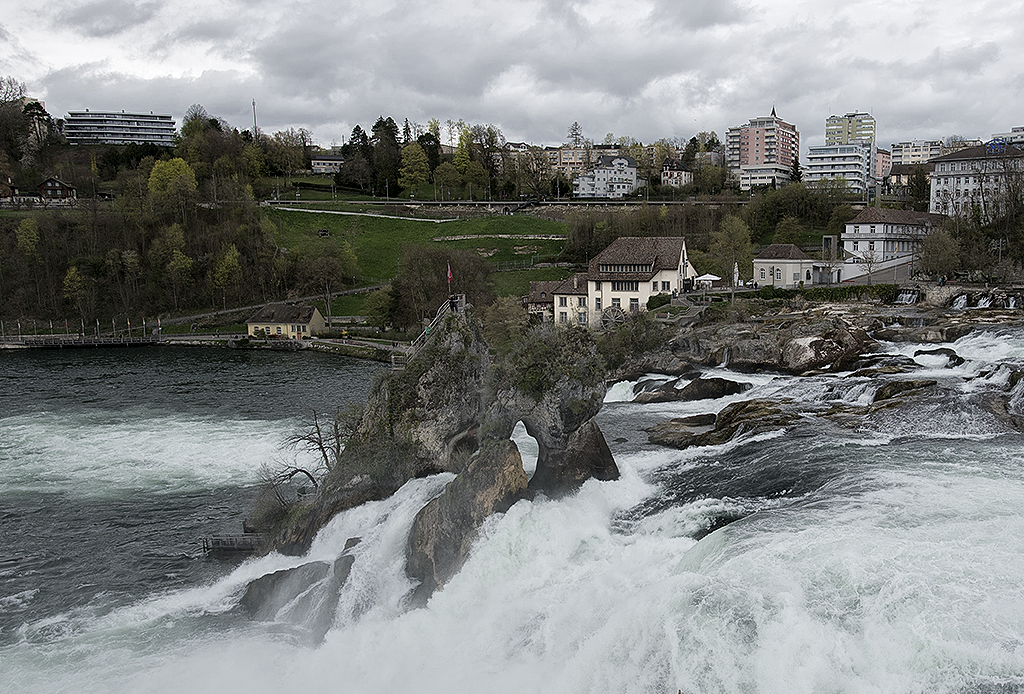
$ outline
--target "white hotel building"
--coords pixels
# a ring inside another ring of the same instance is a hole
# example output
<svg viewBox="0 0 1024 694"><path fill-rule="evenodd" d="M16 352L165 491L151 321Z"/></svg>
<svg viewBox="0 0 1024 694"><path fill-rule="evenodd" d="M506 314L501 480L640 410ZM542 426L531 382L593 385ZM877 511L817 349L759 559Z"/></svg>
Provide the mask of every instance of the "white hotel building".
<svg viewBox="0 0 1024 694"><path fill-rule="evenodd" d="M174 145L175 123L171 115L166 114L94 111L87 109L83 111L69 111L64 123L64 134L71 145L108 145L151 144L170 147Z"/></svg>
<svg viewBox="0 0 1024 694"><path fill-rule="evenodd" d="M931 175L930 212L954 216L971 214L976 208L984 219L990 220L1000 215L1009 186L1019 190L1024 183L1024 150L997 138L984 145L964 149L932 159L935 169Z"/></svg>

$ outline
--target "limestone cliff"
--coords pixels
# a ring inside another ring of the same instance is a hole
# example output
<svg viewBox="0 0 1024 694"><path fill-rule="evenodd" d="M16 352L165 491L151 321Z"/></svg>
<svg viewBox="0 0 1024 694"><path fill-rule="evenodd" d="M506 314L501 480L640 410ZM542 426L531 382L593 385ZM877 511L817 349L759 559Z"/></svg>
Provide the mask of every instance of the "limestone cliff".
<svg viewBox="0 0 1024 694"><path fill-rule="evenodd" d="M554 496L572 492L589 479L616 480L619 472L595 419L605 396L604 365L588 330L538 325L502 354L493 354L484 338L480 323L470 312L450 316L405 370L384 375L370 395L360 421L313 502L297 505L273 542L280 551L298 553L307 549L317 531L339 511L392 493L411 478L442 472L456 473L456 478L416 518L409 540L407 572L421 583L416 598L424 600L459 570L483 521L492 513L504 511L524 495L538 493ZM520 420L540 448L536 472L528 482L518 449L509 437Z"/></svg>

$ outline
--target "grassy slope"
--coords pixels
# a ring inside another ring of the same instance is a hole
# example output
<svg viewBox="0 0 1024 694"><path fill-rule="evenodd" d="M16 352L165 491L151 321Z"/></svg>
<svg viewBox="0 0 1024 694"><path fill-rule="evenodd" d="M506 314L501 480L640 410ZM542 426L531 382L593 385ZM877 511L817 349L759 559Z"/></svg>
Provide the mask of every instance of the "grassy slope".
<svg viewBox="0 0 1024 694"><path fill-rule="evenodd" d="M402 247L407 244L426 244L439 243L452 248L481 249L493 262L528 259L535 254L550 259L560 253L564 245L563 240L533 240L486 238L434 241L435 238L507 234L520 235L538 234L545 235L564 234L564 224L520 216L479 218L440 223L370 217L270 210L270 214L279 229L279 244L300 255L319 253L348 241L357 257L362 276L370 278L391 278L397 273ZM328 229L331 235L325 239L318 236L318 229Z"/></svg>
<svg viewBox="0 0 1024 694"><path fill-rule="evenodd" d="M279 229L278 244L299 255L319 253L348 241L356 254L361 274L368 285L396 276L403 246L407 244L438 244L453 248L476 250L493 262L527 260L552 261L560 254L564 246L564 240L534 240L489 238L485 235L561 235L565 233L564 224L522 216L495 216L439 223L331 214L270 210L270 215ZM557 267L494 273L495 289L499 296L525 296L530 280L562 279L569 273ZM361 315L365 295L338 298L332 304L332 315ZM319 238L318 229L329 229L330 237ZM471 238L455 240L433 240L464 235Z"/></svg>

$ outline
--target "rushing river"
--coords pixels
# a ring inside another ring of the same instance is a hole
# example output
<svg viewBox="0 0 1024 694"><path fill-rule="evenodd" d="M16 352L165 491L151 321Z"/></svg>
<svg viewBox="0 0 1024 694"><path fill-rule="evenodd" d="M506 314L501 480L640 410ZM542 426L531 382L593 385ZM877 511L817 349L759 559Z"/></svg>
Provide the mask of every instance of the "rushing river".
<svg viewBox="0 0 1024 694"><path fill-rule="evenodd" d="M306 559L274 555L234 565L205 558L197 542L202 535L236 531L262 466L293 455L282 444L310 407L322 412L366 396L376 365L308 354L167 350L0 353L0 691L9 692L547 692L919 692L999 694L1024 691L1024 438L993 413L993 396L1007 391L1013 369L1024 369L1024 330L1010 328L974 334L948 345L967 361L948 369L945 356L913 354L922 345L887 345L888 352L914 358L920 367L906 378L936 379L940 388L910 409L883 410L839 423L811 415L826 408L869 404L879 381L847 374L799 378L711 371L755 386L741 396L694 403L634 404L631 383L613 385L599 419L623 475L616 482L589 482L570 499L524 501L488 521L465 568L421 610L406 607L411 584L403 572L405 542L413 516L451 477L446 475L409 482L396 496L342 513L322 531ZM247 581L271 571L340 555L348 537L363 538L325 640L312 642L303 623L249 621L235 608ZM731 402L754 397L789 399L808 415L785 435L768 433L717 447L678 451L649 445L645 428L673 417L718 411ZM516 435L523 451L536 451L528 436Z"/></svg>

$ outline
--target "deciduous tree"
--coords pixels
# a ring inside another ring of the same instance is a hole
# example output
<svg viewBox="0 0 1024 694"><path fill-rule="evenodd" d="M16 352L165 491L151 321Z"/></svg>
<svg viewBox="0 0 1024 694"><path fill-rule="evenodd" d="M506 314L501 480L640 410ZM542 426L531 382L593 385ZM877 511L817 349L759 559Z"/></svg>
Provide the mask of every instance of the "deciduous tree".
<svg viewBox="0 0 1024 694"><path fill-rule="evenodd" d="M950 275L961 267L959 242L947 231L939 229L933 231L921 240L920 255L921 270L926 274L937 277Z"/></svg>
<svg viewBox="0 0 1024 694"><path fill-rule="evenodd" d="M709 253L714 261L715 268L720 276L732 278L734 264L738 265L741 277L748 277L752 271L753 251L754 246L751 242L749 227L738 217L731 215L723 219L717 231L712 233Z"/></svg>
<svg viewBox="0 0 1024 694"><path fill-rule="evenodd" d="M428 180L430 175L429 162L426 154L420 144L416 142L411 142L402 148L402 163L399 180L399 184L403 187L413 188L417 185Z"/></svg>
<svg viewBox="0 0 1024 694"><path fill-rule="evenodd" d="M787 216L777 224L774 236L774 243L799 245L803 239L805 232L804 228L796 217L792 216Z"/></svg>

